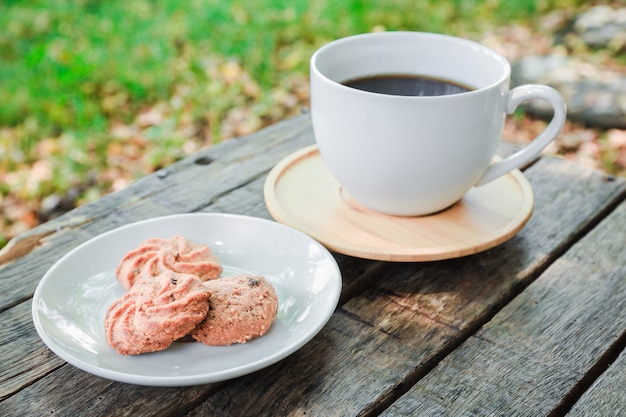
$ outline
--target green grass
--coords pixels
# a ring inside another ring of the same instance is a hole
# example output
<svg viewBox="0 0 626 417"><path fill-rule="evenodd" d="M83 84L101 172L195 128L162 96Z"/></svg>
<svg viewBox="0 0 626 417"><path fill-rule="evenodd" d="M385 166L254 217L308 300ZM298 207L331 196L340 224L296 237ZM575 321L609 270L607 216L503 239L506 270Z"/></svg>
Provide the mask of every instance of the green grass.
<svg viewBox="0 0 626 417"><path fill-rule="evenodd" d="M67 130L79 133L105 132L110 118L128 119L137 110L149 103L168 98L177 84L186 82L205 83L209 81L202 73L202 60L214 55L236 58L263 88L271 88L286 71L306 72L309 54L319 45L337 37L368 31L377 26L390 30L417 30L463 34L480 31L484 26L531 18L536 13L558 6L563 1L473 1L469 0L443 1L358 1L295 1L143 0L125 1L51 0L5 3L0 10L0 26L5 28L0 35L0 76L2 80L0 118L1 125L16 126L34 118L38 127L35 132L27 131L30 141L36 141L41 134L55 134Z"/></svg>
<svg viewBox="0 0 626 417"><path fill-rule="evenodd" d="M375 30L408 30L437 32L470 37L498 25L532 21L535 16L556 8L577 6L583 0L421 0L220 0L33 0L0 2L0 122L0 176L11 172L10 180L0 182L0 195L35 201L51 194L63 195L73 185L95 182L82 190L93 199L110 188L113 179L99 174L112 168L112 143L124 144L130 137L114 133L116 126L136 127L135 141L146 153L133 159L136 168L128 167L131 176L141 176L184 155L183 146L191 140L203 147L239 132L226 129L238 108L249 131L296 113L300 104L305 101L309 57L316 48L335 38ZM33 162L46 158L53 173L44 176L34 185L26 186ZM160 122L141 127L137 116L153 108L161 109Z"/></svg>

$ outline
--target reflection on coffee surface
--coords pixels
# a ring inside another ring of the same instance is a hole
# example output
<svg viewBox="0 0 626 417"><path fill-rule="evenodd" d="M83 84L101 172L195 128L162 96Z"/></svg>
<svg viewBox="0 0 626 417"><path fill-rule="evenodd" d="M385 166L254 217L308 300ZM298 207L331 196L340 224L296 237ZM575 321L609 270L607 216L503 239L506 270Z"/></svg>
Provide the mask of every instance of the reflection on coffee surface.
<svg viewBox="0 0 626 417"><path fill-rule="evenodd" d="M381 75L370 76L351 79L342 83L343 85L365 91L384 94L406 96L436 96L457 94L473 90L472 88L452 81L430 77L406 74L379 74Z"/></svg>

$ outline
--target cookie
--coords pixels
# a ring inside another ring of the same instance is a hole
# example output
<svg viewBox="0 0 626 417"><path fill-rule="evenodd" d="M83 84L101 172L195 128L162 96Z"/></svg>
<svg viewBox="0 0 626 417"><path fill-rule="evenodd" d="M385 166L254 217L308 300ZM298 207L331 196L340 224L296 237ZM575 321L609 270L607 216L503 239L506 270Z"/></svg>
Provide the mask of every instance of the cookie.
<svg viewBox="0 0 626 417"><path fill-rule="evenodd" d="M206 287L211 291L210 307L206 317L190 334L194 339L207 345L217 346L244 343L251 339L265 334L270 328L277 314L278 299L275 291L271 284L262 277L243 274L210 281L205 283Z"/></svg>
<svg viewBox="0 0 626 417"><path fill-rule="evenodd" d="M206 317L209 307L210 292L202 281L192 274L180 274L167 271L154 277L144 277L136 281L129 291L111 305L105 314L105 333L108 344L122 355L132 355L163 350L167 348L176 340L186 335Z"/></svg>
<svg viewBox="0 0 626 417"><path fill-rule="evenodd" d="M169 239L153 238L145 240L135 249L127 253L121 260L116 269L116 276L125 289L129 290L140 277L154 277L168 270L179 273L196 275L200 280L205 281L218 278L222 272L222 268L213 253L207 246L192 242L179 235L176 235Z"/></svg>

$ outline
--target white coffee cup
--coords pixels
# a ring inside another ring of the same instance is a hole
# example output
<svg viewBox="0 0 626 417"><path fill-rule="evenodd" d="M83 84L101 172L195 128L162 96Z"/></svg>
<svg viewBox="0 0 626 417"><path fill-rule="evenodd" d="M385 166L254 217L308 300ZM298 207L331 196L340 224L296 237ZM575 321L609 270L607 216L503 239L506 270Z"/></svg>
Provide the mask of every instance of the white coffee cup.
<svg viewBox="0 0 626 417"><path fill-rule="evenodd" d="M558 135L566 120L566 108L561 95L551 87L531 84L509 89L511 66L503 56L476 42L439 34L412 32L383 32L352 36L331 42L317 50L311 58L311 112L315 137L323 161L347 195L368 208L387 214L408 216L429 214L443 210L460 200L472 187L485 184L532 160ZM499 162L492 162L502 135L506 114L511 114L519 104L529 99L544 99L554 108L553 118L541 134L517 153ZM403 96L362 91L342 84L348 80L385 74L400 75L415 75L447 80L471 87L472 91L440 96Z"/></svg>

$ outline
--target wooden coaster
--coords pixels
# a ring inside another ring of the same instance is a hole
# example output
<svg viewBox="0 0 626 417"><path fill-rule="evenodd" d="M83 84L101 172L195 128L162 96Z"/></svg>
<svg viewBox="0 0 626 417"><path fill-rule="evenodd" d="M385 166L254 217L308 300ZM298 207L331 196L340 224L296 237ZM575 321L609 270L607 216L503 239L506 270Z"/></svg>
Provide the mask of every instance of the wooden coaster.
<svg viewBox="0 0 626 417"><path fill-rule="evenodd" d="M462 200L444 211L429 216L405 217L382 214L366 208L342 195L340 186L324 164L317 147L313 145L291 154L276 165L271 171L265 183L264 192L265 201L270 213L277 221L304 232L336 252L366 259L409 262L442 260L474 254L501 244L515 235L526 223L532 214L534 199L531 186L520 171L516 170L484 186L471 189Z"/></svg>

